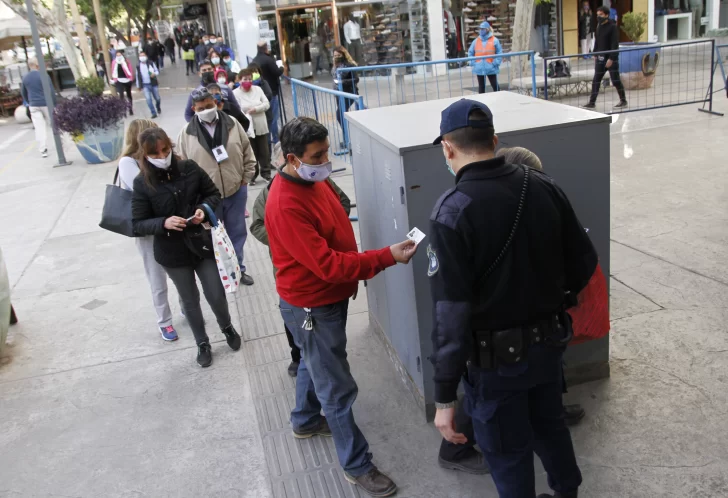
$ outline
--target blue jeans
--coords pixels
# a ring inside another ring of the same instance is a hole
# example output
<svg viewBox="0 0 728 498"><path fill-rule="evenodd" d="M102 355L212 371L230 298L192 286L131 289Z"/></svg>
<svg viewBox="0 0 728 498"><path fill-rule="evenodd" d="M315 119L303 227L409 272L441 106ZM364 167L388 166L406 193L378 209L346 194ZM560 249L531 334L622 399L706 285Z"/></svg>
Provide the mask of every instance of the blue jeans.
<svg viewBox="0 0 728 498"><path fill-rule="evenodd" d="M352 406L357 396L358 388L351 374L346 351L346 324L349 299L330 305L312 308L313 330L304 330L302 326L307 312L280 299L281 317L302 354L296 381L296 406L291 413L291 426L297 430L310 429L318 424L323 409L330 427L340 464L345 471L352 476L357 477L366 473L373 468L368 442L356 424L352 410Z"/></svg>
<svg viewBox="0 0 728 498"><path fill-rule="evenodd" d="M158 86L154 86L150 84L143 84L143 90L146 101L152 115L156 116L158 111L161 111L161 100ZM156 104L156 109L152 98L153 97Z"/></svg>
<svg viewBox="0 0 728 498"><path fill-rule="evenodd" d="M244 262L244 245L248 236L245 218L245 211L247 202L248 194L247 186L241 186L238 192L229 197L224 198L217 209L216 216L224 222L225 228L233 244L239 263L242 272L247 271Z"/></svg>
<svg viewBox="0 0 728 498"><path fill-rule="evenodd" d="M541 44L541 53L542 57L547 56L549 49L549 38L548 40L549 30L550 26L547 24L535 27L539 37L538 38Z"/></svg>
<svg viewBox="0 0 728 498"><path fill-rule="evenodd" d="M529 348L527 361L511 365L500 365L497 370L486 370L471 366L463 382L466 394L464 406L466 413L472 417L476 441L482 450L501 498L531 498L536 497L533 452L539 456L547 473L549 486L555 491L568 494L577 490L583 480L575 457L570 433L563 420L562 390L563 386L562 369L562 349L543 345L537 345Z"/></svg>
<svg viewBox="0 0 728 498"><path fill-rule="evenodd" d="M273 145L279 141L279 135L278 124L280 111L279 110L279 95L275 95L271 98L270 105L272 112L273 118L272 122L272 126L270 128L270 141Z"/></svg>

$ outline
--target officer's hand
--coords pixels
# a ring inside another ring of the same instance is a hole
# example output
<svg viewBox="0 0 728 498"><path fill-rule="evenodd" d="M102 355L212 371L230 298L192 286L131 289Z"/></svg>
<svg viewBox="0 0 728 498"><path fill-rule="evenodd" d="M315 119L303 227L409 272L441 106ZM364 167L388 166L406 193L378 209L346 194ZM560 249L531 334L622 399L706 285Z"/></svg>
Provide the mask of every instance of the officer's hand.
<svg viewBox="0 0 728 498"><path fill-rule="evenodd" d="M410 260L416 252L417 246L414 241L408 240L389 246L394 259L398 263L408 264Z"/></svg>
<svg viewBox="0 0 728 498"><path fill-rule="evenodd" d="M448 408L446 409L437 409L434 422L436 427L447 441L456 444L465 444L467 440L466 436L461 433L457 433L455 430L454 415L455 417L455 408Z"/></svg>

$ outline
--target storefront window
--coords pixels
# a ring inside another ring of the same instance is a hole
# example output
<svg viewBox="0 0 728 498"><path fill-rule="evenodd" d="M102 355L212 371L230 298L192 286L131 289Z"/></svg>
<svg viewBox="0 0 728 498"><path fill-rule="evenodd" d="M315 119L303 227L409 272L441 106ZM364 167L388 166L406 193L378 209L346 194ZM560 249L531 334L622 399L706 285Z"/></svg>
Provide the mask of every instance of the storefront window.
<svg viewBox="0 0 728 498"><path fill-rule="evenodd" d="M280 59L281 55L280 48L280 43L278 35L276 15L275 11L267 11L265 12L259 12L258 16L259 26L259 35L262 40L266 40L270 47L270 52L276 59Z"/></svg>
<svg viewBox="0 0 728 498"><path fill-rule="evenodd" d="M297 9L279 9L281 33L279 34L289 71L289 75L296 78L304 78L312 76L314 72L320 73L330 71L332 58L331 54L334 47L333 14L331 5L320 6Z"/></svg>
<svg viewBox="0 0 728 498"><path fill-rule="evenodd" d="M408 2L399 2L347 3L338 5L338 18L340 29L340 39L358 65L377 65L429 60L429 42L426 3L421 0L413 0Z"/></svg>

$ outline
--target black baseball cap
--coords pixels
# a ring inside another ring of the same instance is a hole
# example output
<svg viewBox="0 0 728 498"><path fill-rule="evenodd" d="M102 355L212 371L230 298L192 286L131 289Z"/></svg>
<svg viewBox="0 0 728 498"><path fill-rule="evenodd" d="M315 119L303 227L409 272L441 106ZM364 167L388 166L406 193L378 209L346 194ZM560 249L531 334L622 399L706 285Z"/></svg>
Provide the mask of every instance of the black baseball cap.
<svg viewBox="0 0 728 498"><path fill-rule="evenodd" d="M433 142L433 146L438 144L442 141L443 136L458 129L467 127L480 128L484 128L493 127L493 115L489 108L484 104L478 101L464 98L452 104L442 111L440 127L440 135ZM470 120L471 111L479 109L488 117L484 120Z"/></svg>

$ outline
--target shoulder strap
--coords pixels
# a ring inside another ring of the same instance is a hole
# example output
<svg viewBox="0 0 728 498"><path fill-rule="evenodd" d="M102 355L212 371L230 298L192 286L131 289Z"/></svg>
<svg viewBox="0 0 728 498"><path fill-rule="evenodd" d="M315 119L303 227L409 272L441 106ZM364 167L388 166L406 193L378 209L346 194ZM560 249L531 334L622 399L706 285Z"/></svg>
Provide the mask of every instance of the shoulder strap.
<svg viewBox="0 0 728 498"><path fill-rule="evenodd" d="M113 183L115 185L117 184L117 180L119 180L119 188L121 183L119 179L119 169L118 165L117 167L114 178Z"/></svg>
<svg viewBox="0 0 728 498"><path fill-rule="evenodd" d="M521 216L528 188L530 173L530 168L524 165L524 176L517 210L513 224L508 237L502 249L496 258L480 279L478 283L478 288L482 288L488 278L502 261L508 250L518 229Z"/></svg>

